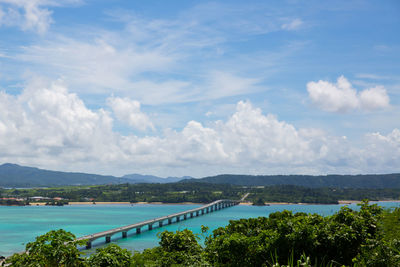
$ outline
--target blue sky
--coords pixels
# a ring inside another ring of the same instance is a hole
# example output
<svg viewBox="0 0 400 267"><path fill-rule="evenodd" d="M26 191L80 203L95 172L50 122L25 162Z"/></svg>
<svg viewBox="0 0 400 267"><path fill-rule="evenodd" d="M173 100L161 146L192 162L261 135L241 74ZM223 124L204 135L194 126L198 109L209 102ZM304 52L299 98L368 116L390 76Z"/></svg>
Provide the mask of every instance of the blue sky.
<svg viewBox="0 0 400 267"><path fill-rule="evenodd" d="M399 172L400 152L400 3L395 1L171 1L0 0L0 163L9 162L52 169L110 174L142 173L163 176L191 175L196 177L225 173L266 174L388 173Z"/></svg>

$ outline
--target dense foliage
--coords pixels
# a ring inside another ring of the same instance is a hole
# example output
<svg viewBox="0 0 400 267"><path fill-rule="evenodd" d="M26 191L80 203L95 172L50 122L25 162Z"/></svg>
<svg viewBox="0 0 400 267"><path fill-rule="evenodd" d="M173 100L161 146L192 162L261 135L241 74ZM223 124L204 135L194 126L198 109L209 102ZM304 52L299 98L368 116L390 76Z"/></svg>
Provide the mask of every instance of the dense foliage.
<svg viewBox="0 0 400 267"><path fill-rule="evenodd" d="M389 211L384 211L376 205L370 205L363 201L359 211L352 210L344 206L339 212L331 216L324 217L315 214L295 213L287 211L273 213L267 218L263 217L230 221L229 225L214 230L212 234L206 238L204 248L199 244L197 236L188 230L174 232L164 231L159 235L160 239L159 246L142 252L132 253L113 244L104 248L100 248L87 259L79 255L79 251L75 248L78 244L72 241L73 235L62 230L51 232L42 237L38 237L36 241L27 245L28 254L16 254L8 261L13 266L152 266L289 266L400 266L400 209Z"/></svg>
<svg viewBox="0 0 400 267"><path fill-rule="evenodd" d="M19 189L8 189L3 195L18 197L27 197L40 196L52 198L56 197L60 197L69 201L89 201L133 202L154 202L177 203L185 202L208 203L220 199L239 199L246 192L246 188L238 187L227 185L217 185L198 183L185 184L177 183L170 183L168 184L123 184L115 185L67 187L55 188Z"/></svg>
<svg viewBox="0 0 400 267"><path fill-rule="evenodd" d="M37 237L35 242L31 242L26 245L26 253L15 254L9 258L7 262L13 266L24 266L28 267L39 266L85 266L85 260L81 258L81 254L77 247L78 245L82 245L86 242L78 241L74 241L75 237L72 233L61 230L51 231L41 236Z"/></svg>
<svg viewBox="0 0 400 267"><path fill-rule="evenodd" d="M260 201L271 202L310 203L334 204L341 200L361 200L365 198L372 200L378 200L399 199L400 193L400 189L387 188L383 189L341 188L311 188L289 185L265 186L250 187L221 184L193 183L170 183L166 184L126 184L110 185L88 186L72 186L53 188L11 189L0 189L0 197L7 197L24 198L36 196L48 197L49 198L59 197L64 199L68 202L75 201L92 201L99 202L104 201L117 202L121 201L126 202L153 202L176 203L186 202L207 203L220 199L234 199L238 200L246 193L250 193L246 200L253 202Z"/></svg>
<svg viewBox="0 0 400 267"><path fill-rule="evenodd" d="M247 200L254 202L260 201L260 198L266 202L278 202L301 203L310 203L333 204L337 204L339 199L343 199L338 196L335 191L327 188L319 189L288 185L283 185L279 186L259 187L251 189L252 194L250 194Z"/></svg>
<svg viewBox="0 0 400 267"><path fill-rule="evenodd" d="M400 173L396 173L394 174L379 174L357 175L321 175L317 176L307 175L235 175L227 174L208 177L197 179L186 180L185 182L199 182L219 184L227 184L247 186L261 186L284 185L290 185L303 186L315 188L325 187L344 188L400 188Z"/></svg>

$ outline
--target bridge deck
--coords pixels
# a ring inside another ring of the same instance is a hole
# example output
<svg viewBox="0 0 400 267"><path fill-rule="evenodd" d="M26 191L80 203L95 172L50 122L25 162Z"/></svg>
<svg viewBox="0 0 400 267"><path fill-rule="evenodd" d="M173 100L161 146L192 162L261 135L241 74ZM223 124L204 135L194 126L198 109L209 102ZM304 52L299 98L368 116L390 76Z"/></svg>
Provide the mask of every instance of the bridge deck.
<svg viewBox="0 0 400 267"><path fill-rule="evenodd" d="M172 219L189 214L198 212L203 211L202 215L205 209L212 207L218 207L218 204L226 204L237 205L239 201L229 200L218 200L203 206L189 210L164 216L157 218L137 223L116 228L105 231L100 232L78 238L76 240L88 240L88 248L92 247L91 246L91 242L102 237L110 238L113 235L120 232L125 233L134 228L139 229L144 226L151 226L156 223L159 222L163 223L164 221L169 220L169 223L172 223ZM229 206L222 206L221 209Z"/></svg>

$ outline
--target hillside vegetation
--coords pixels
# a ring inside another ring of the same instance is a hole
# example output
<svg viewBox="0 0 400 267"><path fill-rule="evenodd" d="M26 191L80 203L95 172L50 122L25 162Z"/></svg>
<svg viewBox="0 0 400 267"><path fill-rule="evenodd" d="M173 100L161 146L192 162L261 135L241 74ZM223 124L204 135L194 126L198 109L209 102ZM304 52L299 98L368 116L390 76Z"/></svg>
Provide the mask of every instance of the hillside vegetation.
<svg viewBox="0 0 400 267"><path fill-rule="evenodd" d="M321 175L317 176L305 175L260 175L256 176L250 175L233 175L227 174L208 177L197 179L188 179L181 181L186 183L193 182L199 182L219 184L227 184L247 186L260 186L283 185L292 185L316 188L324 187L339 188L400 188L400 174L396 173L397 174L382 174L360 175L327 175L325 176Z"/></svg>
<svg viewBox="0 0 400 267"><path fill-rule="evenodd" d="M312 203L327 204L337 204L339 200L361 200L367 198L371 200L396 200L400 198L400 189L387 188L381 189L345 188L311 188L289 185L282 185L259 187L240 186L221 184L199 183L169 183L167 184L123 184L107 185L85 186L71 186L51 188L11 189L0 189L0 198L5 198L6 200L0 200L0 204L9 204L10 198L25 199L40 196L48 199L61 198L67 202L71 201L118 202L152 202L175 203L189 202L202 203L208 203L220 199L229 199L240 200L246 193L250 193L246 200L262 204L266 202Z"/></svg>

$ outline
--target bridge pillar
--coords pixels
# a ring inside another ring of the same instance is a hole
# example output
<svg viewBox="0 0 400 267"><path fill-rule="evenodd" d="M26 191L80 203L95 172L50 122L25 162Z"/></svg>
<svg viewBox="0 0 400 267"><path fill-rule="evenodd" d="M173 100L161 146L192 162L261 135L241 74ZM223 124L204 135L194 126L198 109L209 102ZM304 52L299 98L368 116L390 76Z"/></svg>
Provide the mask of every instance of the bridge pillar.
<svg viewBox="0 0 400 267"><path fill-rule="evenodd" d="M193 218L193 212L190 213L190 218Z"/></svg>
<svg viewBox="0 0 400 267"><path fill-rule="evenodd" d="M202 209L201 212L202 215L204 215L204 209Z"/></svg>
<svg viewBox="0 0 400 267"><path fill-rule="evenodd" d="M180 220L180 216L177 216L176 218L176 222L179 222Z"/></svg>
<svg viewBox="0 0 400 267"><path fill-rule="evenodd" d="M168 218L168 224L172 224L172 219L170 218Z"/></svg>
<svg viewBox="0 0 400 267"><path fill-rule="evenodd" d="M187 214L184 214L184 220L188 219L187 218Z"/></svg>
<svg viewBox="0 0 400 267"><path fill-rule="evenodd" d="M152 224L150 224L149 223L148 228L149 231L152 230Z"/></svg>
<svg viewBox="0 0 400 267"><path fill-rule="evenodd" d="M136 229L136 234L140 234L141 232L141 228L139 227L137 228Z"/></svg>
<svg viewBox="0 0 400 267"><path fill-rule="evenodd" d="M126 238L127 236L127 232L122 232L122 238Z"/></svg>
<svg viewBox="0 0 400 267"><path fill-rule="evenodd" d="M211 206L210 208L210 212L213 212L214 210L214 206Z"/></svg>
<svg viewBox="0 0 400 267"><path fill-rule="evenodd" d="M90 249L92 246L91 241L88 241L86 244L86 249Z"/></svg>
<svg viewBox="0 0 400 267"><path fill-rule="evenodd" d="M106 236L105 238L105 242L108 243L112 242L111 241L111 236Z"/></svg>
<svg viewBox="0 0 400 267"><path fill-rule="evenodd" d="M161 220L159 223L159 227L162 227L163 226L163 222Z"/></svg>
<svg viewBox="0 0 400 267"><path fill-rule="evenodd" d="M199 211L196 211L196 216L199 216Z"/></svg>
<svg viewBox="0 0 400 267"><path fill-rule="evenodd" d="M209 207L206 208L206 213L209 213Z"/></svg>

